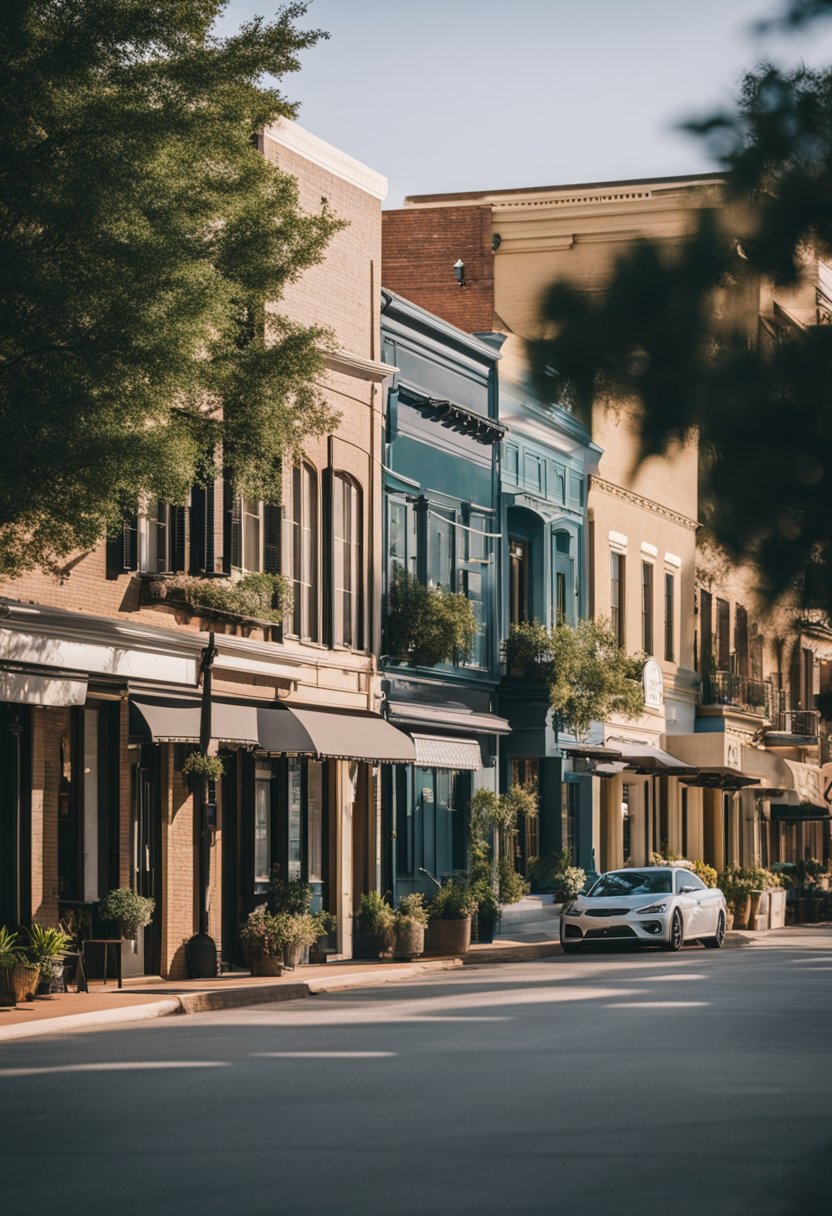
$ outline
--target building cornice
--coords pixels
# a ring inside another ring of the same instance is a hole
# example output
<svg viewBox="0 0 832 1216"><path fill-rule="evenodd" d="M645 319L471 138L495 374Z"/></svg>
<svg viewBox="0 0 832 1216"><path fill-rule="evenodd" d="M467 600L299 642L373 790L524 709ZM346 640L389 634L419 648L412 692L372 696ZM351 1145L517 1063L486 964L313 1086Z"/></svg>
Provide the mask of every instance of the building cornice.
<svg viewBox="0 0 832 1216"><path fill-rule="evenodd" d="M669 520L693 532L697 531L699 527L698 522L669 507L649 499L626 488L605 480L592 473L590 477L590 491L594 490L630 504Z"/></svg>
<svg viewBox="0 0 832 1216"><path fill-rule="evenodd" d="M271 140L380 200L386 199L388 185L386 177L288 119L280 118L277 123L267 128L263 134Z"/></svg>
<svg viewBox="0 0 832 1216"><path fill-rule="evenodd" d="M381 383L395 374L397 369L391 365L362 357L345 350L323 352L324 363L328 370L357 379L375 383Z"/></svg>

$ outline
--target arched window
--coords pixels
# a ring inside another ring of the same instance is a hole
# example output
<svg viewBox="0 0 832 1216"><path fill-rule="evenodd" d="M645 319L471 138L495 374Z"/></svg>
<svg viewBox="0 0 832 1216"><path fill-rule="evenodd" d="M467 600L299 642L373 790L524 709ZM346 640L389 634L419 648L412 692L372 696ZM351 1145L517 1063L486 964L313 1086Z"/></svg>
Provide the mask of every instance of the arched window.
<svg viewBox="0 0 832 1216"><path fill-rule="evenodd" d="M364 648L363 559L363 543L362 493L359 486L346 474L336 473L333 479L333 575L334 603L333 640L335 644L360 649Z"/></svg>
<svg viewBox="0 0 832 1216"><path fill-rule="evenodd" d="M293 602L290 631L302 639L316 641L320 640L319 587L320 548L319 537L318 476L313 467L305 463L293 469L291 494L287 498L284 514L284 574L291 581L293 589Z"/></svg>

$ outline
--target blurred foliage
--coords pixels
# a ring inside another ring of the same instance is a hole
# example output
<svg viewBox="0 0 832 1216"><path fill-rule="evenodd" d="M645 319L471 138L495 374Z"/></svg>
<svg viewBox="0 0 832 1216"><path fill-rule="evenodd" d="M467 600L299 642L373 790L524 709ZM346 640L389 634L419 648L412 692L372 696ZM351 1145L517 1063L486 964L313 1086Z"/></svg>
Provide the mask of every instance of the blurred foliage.
<svg viewBox="0 0 832 1216"><path fill-rule="evenodd" d="M756 563L762 588L771 598L795 589L817 607L832 604L832 519L828 507L832 460L832 315L819 306L816 321L769 304L761 310L761 292L788 300L802 286L813 308L818 261L832 253L832 69L784 71L772 62L759 64L744 77L734 108L687 124L687 130L706 143L724 178L703 189L692 230L683 240L632 242L614 266L606 293L588 294L565 282L554 283L543 304L544 336L530 347L535 379L543 396L588 417L593 407L628 410L641 429L642 456L663 452L697 432L701 441L701 518L732 559ZM760 28L792 29L832 14L831 0L797 0ZM770 311L775 323L765 327L760 312Z"/></svg>

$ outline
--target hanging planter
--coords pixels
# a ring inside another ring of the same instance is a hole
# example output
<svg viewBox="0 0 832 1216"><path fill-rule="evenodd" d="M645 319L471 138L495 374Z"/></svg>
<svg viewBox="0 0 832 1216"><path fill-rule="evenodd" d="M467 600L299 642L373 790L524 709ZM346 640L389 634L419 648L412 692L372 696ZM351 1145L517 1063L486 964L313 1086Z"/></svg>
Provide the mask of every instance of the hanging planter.
<svg viewBox="0 0 832 1216"><path fill-rule="evenodd" d="M223 777L225 769L223 761L219 756L207 755L199 751L194 751L187 756L182 766L182 775L187 776L202 776L211 782L217 782Z"/></svg>

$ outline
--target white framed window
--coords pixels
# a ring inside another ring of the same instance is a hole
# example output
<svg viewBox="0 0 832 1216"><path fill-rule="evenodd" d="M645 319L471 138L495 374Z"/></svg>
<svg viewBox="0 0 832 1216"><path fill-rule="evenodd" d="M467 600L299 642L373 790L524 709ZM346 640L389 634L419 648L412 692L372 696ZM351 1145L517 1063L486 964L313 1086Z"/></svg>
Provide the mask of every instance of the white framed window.
<svg viewBox="0 0 832 1216"><path fill-rule="evenodd" d="M332 505L334 576L334 644L361 649L364 643L363 634L363 532L362 493L360 487L347 475L337 472L333 479L333 500Z"/></svg>
<svg viewBox="0 0 832 1216"><path fill-rule="evenodd" d="M149 499L138 516L138 568L144 573L171 573L178 567L175 558L176 540L175 536L176 520L176 508L159 500Z"/></svg>
<svg viewBox="0 0 832 1216"><path fill-rule="evenodd" d="M289 632L305 640L320 641L319 589L320 583L319 496L317 471L310 465L305 463L293 469L291 491L284 506L283 521L283 572L293 585L293 608L287 627Z"/></svg>
<svg viewBox="0 0 832 1216"><path fill-rule="evenodd" d="M271 775L268 769L257 767L255 777L254 824L254 884L268 883L270 875L271 853Z"/></svg>
<svg viewBox="0 0 832 1216"><path fill-rule="evenodd" d="M264 504L260 501L239 496L233 501L231 523L231 569L244 573L259 572L264 569Z"/></svg>

